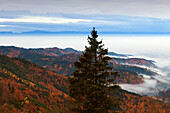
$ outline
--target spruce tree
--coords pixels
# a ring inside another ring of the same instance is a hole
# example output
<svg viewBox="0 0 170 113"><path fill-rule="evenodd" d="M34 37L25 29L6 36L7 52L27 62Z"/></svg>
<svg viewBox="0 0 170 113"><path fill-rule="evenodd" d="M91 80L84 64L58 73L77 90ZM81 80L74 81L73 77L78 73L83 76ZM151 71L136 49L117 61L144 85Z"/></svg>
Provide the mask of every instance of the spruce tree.
<svg viewBox="0 0 170 113"><path fill-rule="evenodd" d="M88 38L89 47L85 46L85 50L79 58L79 61L75 61L74 64L76 68L77 69L73 72L71 77L68 77L69 83L68 89L69 95L73 98L71 104L70 111L82 113L106 113L112 108L116 106L117 106L116 100L115 100L106 94L106 92L110 89L115 89L120 87L116 85L115 80L116 76L118 76L118 72L113 72L113 67L109 65L109 60L112 60L111 59L108 55L108 49L104 49L104 44L102 44L102 41L97 41L97 30L96 32L94 27L91 33L91 38L89 35ZM114 78L110 79L108 78L112 75L114 75Z"/></svg>

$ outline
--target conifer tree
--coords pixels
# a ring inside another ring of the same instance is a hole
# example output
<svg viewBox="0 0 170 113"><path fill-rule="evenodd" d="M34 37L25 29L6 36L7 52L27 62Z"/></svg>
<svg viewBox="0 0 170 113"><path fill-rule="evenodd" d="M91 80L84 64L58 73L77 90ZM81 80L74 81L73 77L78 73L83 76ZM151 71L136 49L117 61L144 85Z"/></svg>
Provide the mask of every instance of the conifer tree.
<svg viewBox="0 0 170 113"><path fill-rule="evenodd" d="M116 76L118 76L118 72L113 72L113 67L109 66L109 62L107 62L111 59L108 55L107 57L108 51L108 49L104 49L104 44L102 44L102 41L97 41L97 30L96 32L94 27L91 33L91 38L89 35L88 38L89 47L85 46L85 50L79 58L79 61L75 61L74 64L77 70L73 72L71 77L68 77L69 83L70 83L68 89L69 94L73 99L70 109L70 111L82 113L107 113L109 109L113 108L113 107L117 106L117 104L114 99L110 97L106 94L107 90L119 88L119 87L120 86L116 85L115 80ZM114 79L109 79L110 75L114 75Z"/></svg>

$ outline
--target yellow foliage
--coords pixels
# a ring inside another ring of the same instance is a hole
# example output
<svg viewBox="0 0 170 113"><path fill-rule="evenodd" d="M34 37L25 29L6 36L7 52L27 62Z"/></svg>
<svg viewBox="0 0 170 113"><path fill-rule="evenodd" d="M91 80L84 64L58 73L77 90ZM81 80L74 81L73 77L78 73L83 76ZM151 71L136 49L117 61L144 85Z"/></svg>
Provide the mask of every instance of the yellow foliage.
<svg viewBox="0 0 170 113"><path fill-rule="evenodd" d="M30 102L27 100L24 102L27 104Z"/></svg>
<svg viewBox="0 0 170 113"><path fill-rule="evenodd" d="M25 96L24 101L28 99L28 97L26 97Z"/></svg>

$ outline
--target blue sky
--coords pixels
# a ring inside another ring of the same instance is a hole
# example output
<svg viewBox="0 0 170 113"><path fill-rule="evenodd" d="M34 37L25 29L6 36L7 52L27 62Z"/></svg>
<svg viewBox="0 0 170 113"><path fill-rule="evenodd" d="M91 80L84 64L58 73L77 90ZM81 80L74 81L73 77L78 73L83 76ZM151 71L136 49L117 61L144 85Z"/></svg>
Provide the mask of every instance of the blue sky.
<svg viewBox="0 0 170 113"><path fill-rule="evenodd" d="M57 32L60 31L83 31L87 32L91 30L93 26L97 28L98 31L103 32L164 32L170 32L170 0L110 0L53 0L0 0L0 31L10 31L19 33L21 32L25 32L37 30Z"/></svg>

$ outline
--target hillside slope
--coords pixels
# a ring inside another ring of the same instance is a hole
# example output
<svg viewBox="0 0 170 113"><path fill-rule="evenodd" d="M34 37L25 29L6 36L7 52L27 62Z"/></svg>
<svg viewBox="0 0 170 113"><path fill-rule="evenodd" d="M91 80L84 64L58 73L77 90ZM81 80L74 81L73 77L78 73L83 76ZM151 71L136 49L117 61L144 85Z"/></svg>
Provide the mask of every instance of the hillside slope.
<svg viewBox="0 0 170 113"><path fill-rule="evenodd" d="M60 75L45 69L25 60L24 60L17 58L11 58L1 55L0 56L0 81L1 85L0 92L0 111L10 111L9 107L10 108L16 112L23 111L31 112L35 110L35 112L42 111L42 112L49 111L61 111L59 110L65 111L62 109L68 109L64 106L66 105L66 100L68 96L67 93L67 78ZM4 106L8 106L5 110Z"/></svg>

